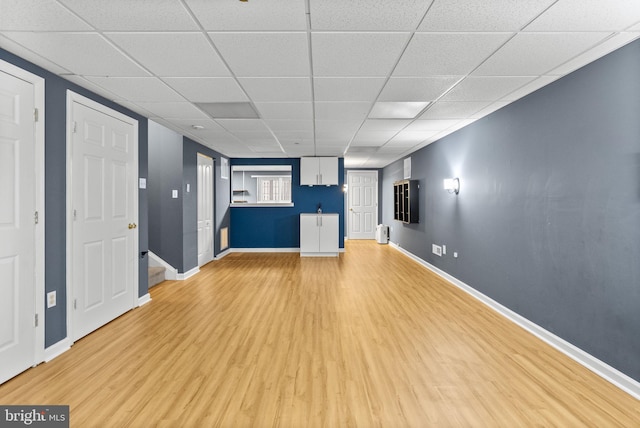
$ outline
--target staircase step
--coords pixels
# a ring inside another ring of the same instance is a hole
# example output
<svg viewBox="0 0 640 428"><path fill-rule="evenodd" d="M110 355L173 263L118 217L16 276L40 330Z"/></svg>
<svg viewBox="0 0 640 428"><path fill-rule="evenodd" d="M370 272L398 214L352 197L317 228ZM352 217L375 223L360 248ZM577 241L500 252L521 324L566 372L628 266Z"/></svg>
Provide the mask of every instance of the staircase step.
<svg viewBox="0 0 640 428"><path fill-rule="evenodd" d="M165 279L165 267L149 267L148 272L148 287L150 288L164 281Z"/></svg>

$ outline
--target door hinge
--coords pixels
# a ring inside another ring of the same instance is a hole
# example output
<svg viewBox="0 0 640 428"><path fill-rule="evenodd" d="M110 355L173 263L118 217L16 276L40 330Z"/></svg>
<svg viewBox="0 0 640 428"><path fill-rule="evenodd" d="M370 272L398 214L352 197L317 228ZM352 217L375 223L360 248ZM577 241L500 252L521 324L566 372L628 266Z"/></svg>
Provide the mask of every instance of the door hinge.
<svg viewBox="0 0 640 428"><path fill-rule="evenodd" d="M77 309L77 299L74 299L73 306L74 310Z"/></svg>
<svg viewBox="0 0 640 428"><path fill-rule="evenodd" d="M36 225L37 224L39 223L39 215L38 211L35 211L34 220Z"/></svg>
<svg viewBox="0 0 640 428"><path fill-rule="evenodd" d="M35 315L35 327L38 327L39 323L39 317L37 313Z"/></svg>
<svg viewBox="0 0 640 428"><path fill-rule="evenodd" d="M75 120L73 123L72 131L73 133L77 133L77 123Z"/></svg>
<svg viewBox="0 0 640 428"><path fill-rule="evenodd" d="M75 208L73 211L73 220L76 221L77 219L77 212Z"/></svg>
<svg viewBox="0 0 640 428"><path fill-rule="evenodd" d="M34 121L37 122L39 121L39 111L36 107L34 110Z"/></svg>

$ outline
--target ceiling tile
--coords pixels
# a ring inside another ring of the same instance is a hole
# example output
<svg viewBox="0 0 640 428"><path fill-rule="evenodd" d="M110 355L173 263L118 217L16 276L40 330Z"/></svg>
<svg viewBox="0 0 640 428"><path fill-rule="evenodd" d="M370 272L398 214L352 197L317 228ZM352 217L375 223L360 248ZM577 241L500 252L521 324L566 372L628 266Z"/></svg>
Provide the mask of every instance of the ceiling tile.
<svg viewBox="0 0 640 428"><path fill-rule="evenodd" d="M198 27L181 3L176 0L111 0L107 2L80 0L59 0L98 29L105 31L155 31L198 30Z"/></svg>
<svg viewBox="0 0 640 428"><path fill-rule="evenodd" d="M117 95L119 98L135 102L151 102L174 101L184 101L182 97L157 78L149 77L130 78L114 77L88 77L87 79L97 85Z"/></svg>
<svg viewBox="0 0 640 428"><path fill-rule="evenodd" d="M371 102L315 102L315 120L364 120L367 116L372 104Z"/></svg>
<svg viewBox="0 0 640 428"><path fill-rule="evenodd" d="M120 97L116 94L110 91L103 87L98 85L86 78L82 76L74 75L65 75L67 76L62 76L64 79L74 83L99 95L107 99L111 100L115 100Z"/></svg>
<svg viewBox="0 0 640 428"><path fill-rule="evenodd" d="M277 133L280 131L304 131L313 132L314 125L312 120L265 120L265 122L269 128L273 131Z"/></svg>
<svg viewBox="0 0 640 428"><path fill-rule="evenodd" d="M177 127L184 129L196 134L207 135L213 131L225 133L227 132L224 129L212 119L172 119L171 122L173 124ZM193 129L193 125L200 126L205 127L199 130Z"/></svg>
<svg viewBox="0 0 640 428"><path fill-rule="evenodd" d="M470 117L472 119L479 119L502 108L511 103L510 101L497 101L484 108Z"/></svg>
<svg viewBox="0 0 640 428"><path fill-rule="evenodd" d="M541 76L518 89L510 93L501 99L503 100L508 101L514 101L527 95L549 84L558 79L558 76Z"/></svg>
<svg viewBox="0 0 640 428"><path fill-rule="evenodd" d="M229 131L233 132L238 131L258 131L269 132L267 127L262 120L258 119L217 119L216 122Z"/></svg>
<svg viewBox="0 0 640 428"><path fill-rule="evenodd" d="M452 87L463 77L461 76L439 76L437 77L394 77L390 78L379 97L378 101L392 101L396 102L405 101L417 102L424 101L431 101L435 100Z"/></svg>
<svg viewBox="0 0 640 428"><path fill-rule="evenodd" d="M640 3L636 0L563 0L556 3L537 19L525 28L525 31L573 31L577 32L602 31L621 31L634 24L640 20Z"/></svg>
<svg viewBox="0 0 640 428"><path fill-rule="evenodd" d="M158 116L167 119L209 119L205 114L190 103L186 102L166 102L152 103L140 102L138 105Z"/></svg>
<svg viewBox="0 0 640 428"><path fill-rule="evenodd" d="M608 33L591 32L587 33L519 33L490 58L473 72L474 75L541 75L555 68L598 43L608 36Z"/></svg>
<svg viewBox="0 0 640 428"><path fill-rule="evenodd" d="M314 76L318 77L327 76L341 76L345 77L352 76L360 77L375 76L388 76L400 55L409 37L409 33L370 33L312 33L313 65Z"/></svg>
<svg viewBox="0 0 640 428"><path fill-rule="evenodd" d="M403 119L367 119L362 125L359 132L366 131L398 131L406 127L411 121Z"/></svg>
<svg viewBox="0 0 640 428"><path fill-rule="evenodd" d="M384 31L412 31L416 28L432 0L395 0L391 1L377 0L323 0L310 2L311 30L327 30Z"/></svg>
<svg viewBox="0 0 640 428"><path fill-rule="evenodd" d="M361 122L356 120L349 121L347 120L317 120L315 130L316 128L316 133L320 132L324 132L329 133L334 132L336 133L353 135L357 131L360 126Z"/></svg>
<svg viewBox="0 0 640 428"><path fill-rule="evenodd" d="M235 75L239 77L287 77L310 76L310 70L308 50L307 34L298 32L292 33L208 33Z"/></svg>
<svg viewBox="0 0 640 428"><path fill-rule="evenodd" d="M58 3L52 0L2 0L0 3L0 30L5 31L33 31L35 28L38 31L84 31L93 29Z"/></svg>
<svg viewBox="0 0 640 428"><path fill-rule="evenodd" d="M389 139L388 145L399 147L411 147L417 144L438 133L438 131L410 131L402 130L390 140Z"/></svg>
<svg viewBox="0 0 640 428"><path fill-rule="evenodd" d="M314 77L314 93L316 101L366 101L373 102L380 92L385 82L386 78L365 78L333 77Z"/></svg>
<svg viewBox="0 0 640 428"><path fill-rule="evenodd" d="M404 129L407 131L440 131L449 128L454 125L459 121L453 119L451 120L416 120L410 124Z"/></svg>
<svg viewBox="0 0 640 428"><path fill-rule="evenodd" d="M380 146L384 144L395 135L396 135L397 131L359 131L356 135L351 144L354 146Z"/></svg>
<svg viewBox="0 0 640 428"><path fill-rule="evenodd" d="M463 31L514 32L519 30L535 18L556 0L529 0L525 1L501 0L448 0L434 2L427 15L421 24L418 30L427 32L436 31Z"/></svg>
<svg viewBox="0 0 640 428"><path fill-rule="evenodd" d="M253 31L279 31L294 30L303 31L307 29L307 18L305 8L305 2L294 0L279 0L242 2L236 1L186 0L187 4L195 14L205 30L230 31L251 29Z"/></svg>
<svg viewBox="0 0 640 428"><path fill-rule="evenodd" d="M476 113L483 108L490 104L489 102L450 102L438 101L429 107L418 119L461 119L466 118Z"/></svg>
<svg viewBox="0 0 640 428"><path fill-rule="evenodd" d="M548 74L559 76L567 74L574 71L583 66L623 46L640 37L640 32L636 33L632 32L625 32L616 34L605 40L593 48L581 54L549 72Z"/></svg>
<svg viewBox="0 0 640 428"><path fill-rule="evenodd" d="M286 119L290 120L307 119L311 120L313 117L312 103L299 102L285 103L280 103L276 102L274 103L255 103L255 105L263 119Z"/></svg>
<svg viewBox="0 0 640 428"><path fill-rule="evenodd" d="M500 99L531 81L535 79L535 76L526 77L522 76L488 76L484 77L468 77L463 80L439 100L444 101L494 101Z"/></svg>
<svg viewBox="0 0 640 428"><path fill-rule="evenodd" d="M287 78L267 77L258 77L254 78L239 78L238 80L253 101L258 102L266 101L273 102L287 102L308 101L312 101L311 90L311 83L309 77L291 77Z"/></svg>
<svg viewBox="0 0 640 428"><path fill-rule="evenodd" d="M233 78L227 77L215 78L196 77L192 78L163 78L164 82L181 94L188 100L194 102L240 102L248 100L242 89Z"/></svg>
<svg viewBox="0 0 640 428"><path fill-rule="evenodd" d="M225 65L203 35L198 33L105 33L108 37L155 75L162 77L225 77L230 75Z"/></svg>
<svg viewBox="0 0 640 428"><path fill-rule="evenodd" d="M394 71L394 76L467 75L501 46L513 34L509 33L416 33Z"/></svg>
<svg viewBox="0 0 640 428"><path fill-rule="evenodd" d="M116 49L100 35L93 33L53 33L9 32L5 35L34 52L47 58L60 66L69 70L75 74L95 76L119 76L123 77L136 76L148 76L148 73Z"/></svg>
<svg viewBox="0 0 640 428"><path fill-rule="evenodd" d="M69 74L70 71L52 62L47 58L33 52L14 41L6 37L2 34L0 34L0 48L4 49L51 72L55 74Z"/></svg>

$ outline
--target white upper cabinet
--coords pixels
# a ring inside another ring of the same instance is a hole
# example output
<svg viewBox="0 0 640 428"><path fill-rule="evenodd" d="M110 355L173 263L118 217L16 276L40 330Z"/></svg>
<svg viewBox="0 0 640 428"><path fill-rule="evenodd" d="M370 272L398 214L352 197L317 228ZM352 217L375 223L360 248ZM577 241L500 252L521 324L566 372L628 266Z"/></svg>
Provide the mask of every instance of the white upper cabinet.
<svg viewBox="0 0 640 428"><path fill-rule="evenodd" d="M339 178L338 169L338 157L302 157L300 164L300 185L338 185Z"/></svg>

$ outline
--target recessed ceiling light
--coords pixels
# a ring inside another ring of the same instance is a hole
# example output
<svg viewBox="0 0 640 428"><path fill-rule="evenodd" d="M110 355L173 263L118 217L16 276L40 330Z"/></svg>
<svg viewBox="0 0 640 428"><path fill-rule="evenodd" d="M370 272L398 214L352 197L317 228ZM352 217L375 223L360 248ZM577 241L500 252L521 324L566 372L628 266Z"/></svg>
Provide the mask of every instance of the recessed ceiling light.
<svg viewBox="0 0 640 428"><path fill-rule="evenodd" d="M413 119L425 108L429 105L429 102L376 102L368 117L371 119Z"/></svg>
<svg viewBox="0 0 640 428"><path fill-rule="evenodd" d="M195 130L203 130L204 128L204 126L200 125L192 125L191 127Z"/></svg>
<svg viewBox="0 0 640 428"><path fill-rule="evenodd" d="M196 103L194 104L214 119L256 119L260 117L253 107L251 103L247 102L213 102L209 103Z"/></svg>

